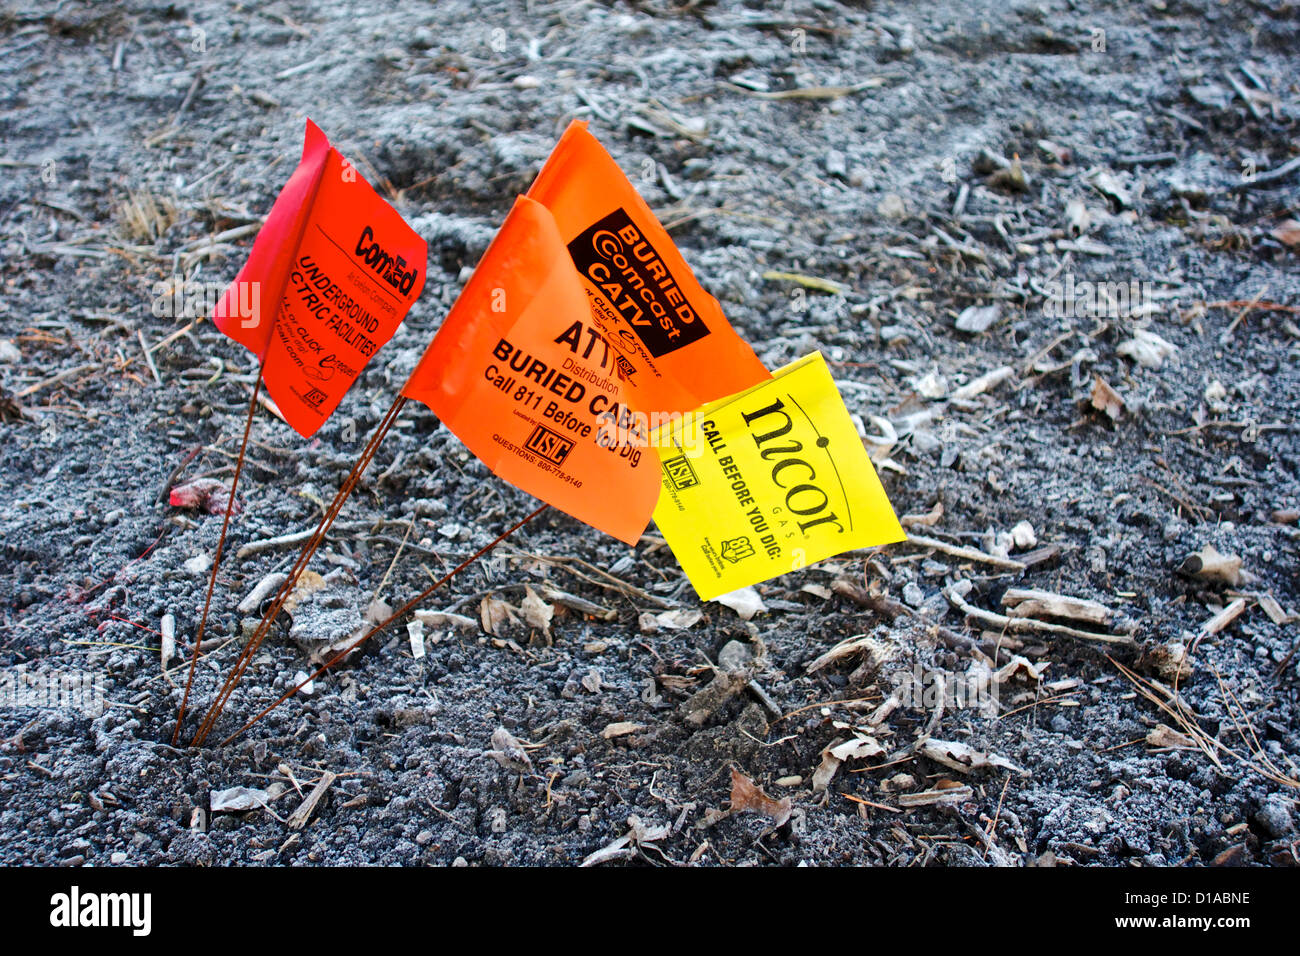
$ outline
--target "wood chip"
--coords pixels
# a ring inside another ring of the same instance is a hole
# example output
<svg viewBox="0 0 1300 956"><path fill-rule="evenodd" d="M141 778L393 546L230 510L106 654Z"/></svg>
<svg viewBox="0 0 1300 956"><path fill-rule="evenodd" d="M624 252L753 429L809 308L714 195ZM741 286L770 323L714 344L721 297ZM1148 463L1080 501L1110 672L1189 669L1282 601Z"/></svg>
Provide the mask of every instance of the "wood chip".
<svg viewBox="0 0 1300 956"><path fill-rule="evenodd" d="M645 730L646 726L643 724L627 721L609 723L602 732L602 737L607 740L629 735Z"/></svg>
<svg viewBox="0 0 1300 956"><path fill-rule="evenodd" d="M899 805L906 808L946 803L958 803L971 799L975 793L971 787L962 785L936 786L936 787L919 793L899 794L897 798Z"/></svg>
<svg viewBox="0 0 1300 956"><path fill-rule="evenodd" d="M335 773L326 770L311 792L288 818L287 824L290 829L301 830L306 826L320 801L338 777Z"/></svg>
<svg viewBox="0 0 1300 956"><path fill-rule="evenodd" d="M1234 586L1242 584L1245 579L1242 569L1242 559L1235 555L1219 553L1212 544L1207 544L1200 551L1187 556L1180 569L1184 572L1206 580L1219 582Z"/></svg>
<svg viewBox="0 0 1300 956"><path fill-rule="evenodd" d="M1115 617L1115 611L1098 602L1036 589L1007 589L1002 598L1002 605L1011 609L1008 613L1010 617L1050 617L1065 618L1100 625L1109 625Z"/></svg>
<svg viewBox="0 0 1300 956"><path fill-rule="evenodd" d="M1244 612L1247 601L1243 598L1238 598L1212 617L1202 627L1199 634L1203 637L1219 633Z"/></svg>

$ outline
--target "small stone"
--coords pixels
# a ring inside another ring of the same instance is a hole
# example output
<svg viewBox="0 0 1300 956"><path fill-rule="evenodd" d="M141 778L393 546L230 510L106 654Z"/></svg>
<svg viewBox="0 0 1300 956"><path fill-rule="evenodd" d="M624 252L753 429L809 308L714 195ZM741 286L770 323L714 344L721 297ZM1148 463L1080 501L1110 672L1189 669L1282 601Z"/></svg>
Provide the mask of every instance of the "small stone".
<svg viewBox="0 0 1300 956"><path fill-rule="evenodd" d="M1011 528L1011 534L1015 548L1021 550L1035 546L1037 542L1035 530L1030 522L1023 520Z"/></svg>
<svg viewBox="0 0 1300 956"><path fill-rule="evenodd" d="M996 303L986 306L969 306L958 315L955 323L957 330L974 333L981 333L986 331L1001 317L1001 306Z"/></svg>
<svg viewBox="0 0 1300 956"><path fill-rule="evenodd" d="M827 154L825 161L826 170L828 174L843 179L847 179L847 165L844 153L838 150L830 150Z"/></svg>
<svg viewBox="0 0 1300 956"><path fill-rule="evenodd" d="M1281 838L1287 836L1295 830L1295 822L1290 808L1285 798L1278 794L1273 794L1266 798L1261 808L1255 815L1256 822L1273 838Z"/></svg>
<svg viewBox="0 0 1300 956"><path fill-rule="evenodd" d="M892 220L901 220L907 216L907 208L905 200L899 194L891 192L885 195L877 205L876 211L882 218Z"/></svg>
<svg viewBox="0 0 1300 956"><path fill-rule="evenodd" d="M733 671L741 671L753 661L754 655L752 648L749 644L733 640L728 642L719 653L718 663L724 670Z"/></svg>

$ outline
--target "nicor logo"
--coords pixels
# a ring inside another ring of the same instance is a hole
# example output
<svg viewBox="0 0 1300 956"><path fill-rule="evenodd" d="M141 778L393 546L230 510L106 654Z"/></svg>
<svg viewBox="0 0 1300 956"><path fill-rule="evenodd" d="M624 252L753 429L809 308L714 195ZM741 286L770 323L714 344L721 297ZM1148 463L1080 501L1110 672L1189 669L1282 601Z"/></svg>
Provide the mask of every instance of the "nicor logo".
<svg viewBox="0 0 1300 956"><path fill-rule="evenodd" d="M594 224L570 242L568 248L575 265L632 328L652 356L660 357L709 335L709 330L683 292L657 251L621 207Z"/></svg>
<svg viewBox="0 0 1300 956"><path fill-rule="evenodd" d="M809 459L815 454L805 446L794 430L794 422L784 402L778 399L763 407L741 416L749 429L763 461L771 464L771 481L785 492L784 507L796 517L800 532L806 536L815 528L845 534L844 519L852 526L852 515L833 457L828 451L829 439L816 432L816 427L792 396L787 396L807 421L809 429L817 436L813 443L823 454L836 482L829 492L826 486L830 484L819 479L817 468ZM844 518L836 511L836 498L844 509Z"/></svg>
<svg viewBox="0 0 1300 956"><path fill-rule="evenodd" d="M539 425L533 431L525 443L526 448L556 465L562 464L568 456L574 446L574 442L544 427Z"/></svg>

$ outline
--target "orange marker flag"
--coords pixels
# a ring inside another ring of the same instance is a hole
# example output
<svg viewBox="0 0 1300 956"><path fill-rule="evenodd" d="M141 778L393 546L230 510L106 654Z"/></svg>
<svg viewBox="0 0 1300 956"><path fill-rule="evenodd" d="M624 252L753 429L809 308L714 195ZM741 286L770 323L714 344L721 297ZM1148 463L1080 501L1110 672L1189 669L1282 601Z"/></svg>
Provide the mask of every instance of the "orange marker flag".
<svg viewBox="0 0 1300 956"><path fill-rule="evenodd" d="M593 326L621 354L619 365L634 407L645 412L686 412L706 402L744 390L770 378L768 371L726 320L717 301L701 287L670 237L620 168L580 120L572 122L526 195L548 209L581 279L589 301Z"/></svg>
<svg viewBox="0 0 1300 956"><path fill-rule="evenodd" d="M427 245L330 144L322 131L309 119L301 161L278 196L243 268L219 301L212 319L221 331L260 357L265 386L287 422L302 436L311 437L330 416L368 361L391 337L422 290L427 269Z"/></svg>
<svg viewBox="0 0 1300 956"><path fill-rule="evenodd" d="M651 448L619 443L614 437L637 428L628 409L626 383L618 376L618 355L591 326L586 294L553 218L541 204L520 196L402 392L424 403L495 473L526 492L627 543L634 545L647 525L659 494L659 461Z"/></svg>

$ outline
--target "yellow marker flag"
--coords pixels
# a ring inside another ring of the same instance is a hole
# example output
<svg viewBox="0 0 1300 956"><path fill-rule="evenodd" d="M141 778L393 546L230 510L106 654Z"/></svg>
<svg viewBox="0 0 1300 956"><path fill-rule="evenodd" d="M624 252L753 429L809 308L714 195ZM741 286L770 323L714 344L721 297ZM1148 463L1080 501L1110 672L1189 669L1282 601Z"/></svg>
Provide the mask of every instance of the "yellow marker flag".
<svg viewBox="0 0 1300 956"><path fill-rule="evenodd" d="M662 467L662 491L653 517L702 600L762 581L846 551L904 540L905 535L820 353L813 353L777 371L769 381L709 404L687 418L663 428L654 436Z"/></svg>

